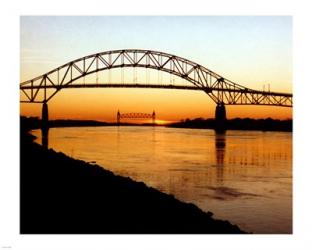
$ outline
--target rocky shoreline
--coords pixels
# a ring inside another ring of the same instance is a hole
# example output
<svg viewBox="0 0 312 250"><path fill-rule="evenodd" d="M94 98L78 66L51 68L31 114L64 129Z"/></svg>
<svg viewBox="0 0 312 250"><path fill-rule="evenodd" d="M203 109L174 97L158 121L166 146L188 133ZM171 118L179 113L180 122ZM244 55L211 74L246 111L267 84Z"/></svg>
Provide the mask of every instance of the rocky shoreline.
<svg viewBox="0 0 312 250"><path fill-rule="evenodd" d="M73 159L62 153L58 153L51 149L48 150L33 142L32 136L25 132L21 132L20 167L20 234L27 234L186 234L232 234L245 233L236 226L227 221L219 220L212 218L212 213L204 212L193 204L181 202L171 195L164 194L157 190L147 186L142 182L137 182L125 177L118 176L100 166Z"/></svg>

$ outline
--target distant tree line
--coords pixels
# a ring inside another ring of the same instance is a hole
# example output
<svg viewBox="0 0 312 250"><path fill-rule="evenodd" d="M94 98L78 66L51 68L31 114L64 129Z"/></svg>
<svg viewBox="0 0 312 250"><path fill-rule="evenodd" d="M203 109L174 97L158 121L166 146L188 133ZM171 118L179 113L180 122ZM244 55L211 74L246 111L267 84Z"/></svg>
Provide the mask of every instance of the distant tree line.
<svg viewBox="0 0 312 250"><path fill-rule="evenodd" d="M274 119L270 118L262 119L240 118L233 118L235 119L230 119L224 122L224 128L231 130L251 130L274 131L287 131L292 132L292 119L282 120ZM197 118L193 119L185 118L187 119L183 119L179 122L168 125L170 127L174 127L197 128L208 128L213 129L217 128L218 124L216 123L215 119L210 118L210 119Z"/></svg>

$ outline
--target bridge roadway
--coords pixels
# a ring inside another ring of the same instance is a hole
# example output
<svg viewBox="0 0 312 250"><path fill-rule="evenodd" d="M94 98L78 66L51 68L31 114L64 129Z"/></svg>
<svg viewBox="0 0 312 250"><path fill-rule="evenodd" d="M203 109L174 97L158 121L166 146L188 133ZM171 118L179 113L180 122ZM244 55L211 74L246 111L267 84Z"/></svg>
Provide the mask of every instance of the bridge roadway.
<svg viewBox="0 0 312 250"><path fill-rule="evenodd" d="M189 90L193 90L209 92L216 91L223 91L233 93L248 93L266 95L282 96L287 97L292 97L292 94L283 93L279 92L273 92L253 90L247 88L245 89L227 89L219 88L213 87L215 88L204 87L200 88L196 86L181 85L165 84L152 84L130 83L76 83L75 84L58 86L53 85L43 86L21 86L20 88L21 90L36 89L55 89L57 90L69 88L141 88L164 89L170 89ZM28 102L30 101L25 101Z"/></svg>

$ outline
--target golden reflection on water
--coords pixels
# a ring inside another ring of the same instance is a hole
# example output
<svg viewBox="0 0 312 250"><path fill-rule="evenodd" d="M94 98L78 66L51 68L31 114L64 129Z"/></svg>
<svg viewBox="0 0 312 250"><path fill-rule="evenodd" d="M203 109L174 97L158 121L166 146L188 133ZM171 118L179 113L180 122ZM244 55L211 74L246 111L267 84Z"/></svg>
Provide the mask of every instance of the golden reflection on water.
<svg viewBox="0 0 312 250"><path fill-rule="evenodd" d="M53 128L49 130L49 146L70 156L90 162L94 161L105 168L124 176L128 176L138 181L142 181L148 185L156 188L161 191L172 194L181 200L194 203L204 210L213 212L216 218L225 219L238 225L243 229L257 233L292 233L292 133L282 132L236 131L228 131L224 133L216 133L212 130L198 129L181 129L158 127L89 127L87 128ZM34 131L35 135L40 136L40 131ZM40 142L40 137L36 140Z"/></svg>

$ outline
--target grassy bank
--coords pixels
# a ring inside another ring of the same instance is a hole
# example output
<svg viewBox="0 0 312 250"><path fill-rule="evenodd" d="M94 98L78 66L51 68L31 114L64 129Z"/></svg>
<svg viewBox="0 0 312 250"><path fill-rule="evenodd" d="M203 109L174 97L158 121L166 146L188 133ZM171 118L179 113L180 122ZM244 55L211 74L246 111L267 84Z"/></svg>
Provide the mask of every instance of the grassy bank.
<svg viewBox="0 0 312 250"><path fill-rule="evenodd" d="M217 220L212 218L212 212L205 213L193 204L183 203L172 196L160 192L155 189L148 187L143 182L136 182L128 178L115 175L99 166L89 164L83 161L73 159L61 153L45 149L40 145L33 143L31 136L23 132L21 136L21 157L20 174L21 228L21 234L91 234L114 233L138 233L142 234L149 233L243 233L238 227L226 221Z"/></svg>

